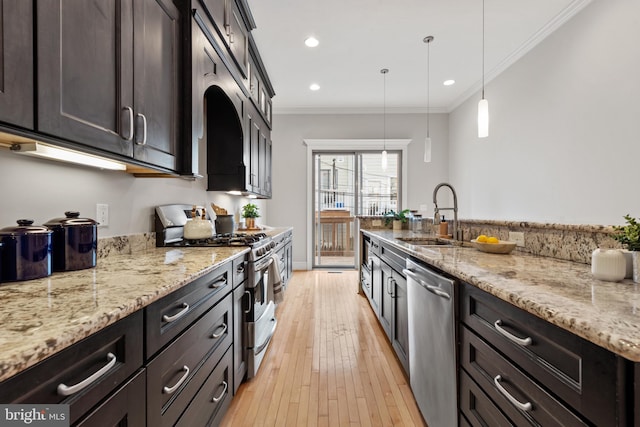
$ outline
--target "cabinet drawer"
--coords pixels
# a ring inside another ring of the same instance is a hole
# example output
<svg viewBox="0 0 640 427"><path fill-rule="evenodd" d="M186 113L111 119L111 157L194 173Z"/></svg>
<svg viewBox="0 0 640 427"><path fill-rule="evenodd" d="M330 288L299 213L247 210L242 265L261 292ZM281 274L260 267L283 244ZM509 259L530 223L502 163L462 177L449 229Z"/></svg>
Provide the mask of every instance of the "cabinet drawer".
<svg viewBox="0 0 640 427"><path fill-rule="evenodd" d="M142 366L142 340L143 322L142 311L138 311L93 335L77 343L7 380L0 384L0 402L7 403L70 404L70 423L74 422L104 398ZM86 387L68 395L59 394L58 389L61 384L72 387L102 370L105 372Z"/></svg>
<svg viewBox="0 0 640 427"><path fill-rule="evenodd" d="M228 350L208 378L181 418L176 424L176 427L209 426L215 426L219 425L230 404L232 397L232 351Z"/></svg>
<svg viewBox="0 0 640 427"><path fill-rule="evenodd" d="M461 425L469 425L475 427L505 427L514 425L497 407L471 378L464 371L460 371L460 397Z"/></svg>
<svg viewBox="0 0 640 427"><path fill-rule="evenodd" d="M389 247L384 244L380 244L380 258L384 261L397 272L401 274L403 269L405 268L407 255L399 252Z"/></svg>
<svg viewBox="0 0 640 427"><path fill-rule="evenodd" d="M466 328L462 326L461 331L462 338L461 361L462 366L467 372L506 415L518 425L525 425L532 420L534 425L551 426L588 426L582 420L557 400L496 352L495 350Z"/></svg>
<svg viewBox="0 0 640 427"><path fill-rule="evenodd" d="M203 314L207 310L231 291L232 285L232 263L228 262L213 271L183 287L149 306L145 310L146 340L146 360L150 358Z"/></svg>
<svg viewBox="0 0 640 427"><path fill-rule="evenodd" d="M616 406L616 396L623 396L625 391L617 389L624 383L619 378L624 375L625 362L610 352L503 301L479 289L467 284L463 284L461 315L461 321L505 356L523 371L570 406L597 425L616 425L617 420L624 416L624 409ZM519 338L522 343L515 343L514 337Z"/></svg>
<svg viewBox="0 0 640 427"><path fill-rule="evenodd" d="M209 311L183 334L158 355L148 366L147 392L148 400L148 419L149 425L158 426L172 426L201 386L215 365L231 344L233 339L232 306L232 293Z"/></svg>
<svg viewBox="0 0 640 427"><path fill-rule="evenodd" d="M146 408L140 403L145 401L145 373L144 369L140 369L136 375L121 387L112 395L78 423L75 427L104 427L121 426L142 427L146 426Z"/></svg>
<svg viewBox="0 0 640 427"><path fill-rule="evenodd" d="M235 288L246 280L247 276L247 266L246 255L242 255L232 260L233 278L233 288Z"/></svg>

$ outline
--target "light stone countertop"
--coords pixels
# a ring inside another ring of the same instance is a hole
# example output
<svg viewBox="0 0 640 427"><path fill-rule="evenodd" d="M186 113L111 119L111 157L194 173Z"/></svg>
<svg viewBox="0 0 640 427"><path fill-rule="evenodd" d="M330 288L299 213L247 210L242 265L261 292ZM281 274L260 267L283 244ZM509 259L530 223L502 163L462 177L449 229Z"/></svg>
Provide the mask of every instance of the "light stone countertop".
<svg viewBox="0 0 640 427"><path fill-rule="evenodd" d="M433 246L427 247L415 246L398 238L409 239L424 236L410 231L372 230L361 230L366 234L376 237L456 277L522 309L631 361L640 362L640 288L629 279L616 283L597 280L592 277L589 265L533 255L516 251L507 255L487 254L470 247Z"/></svg>
<svg viewBox="0 0 640 427"><path fill-rule="evenodd" d="M249 247L170 247L141 250L130 255L111 255L98 259L95 268L69 272L55 272L47 278L0 284L0 381L4 380L163 297L211 271L222 264L249 251ZM293 228L268 228L263 231L272 238Z"/></svg>

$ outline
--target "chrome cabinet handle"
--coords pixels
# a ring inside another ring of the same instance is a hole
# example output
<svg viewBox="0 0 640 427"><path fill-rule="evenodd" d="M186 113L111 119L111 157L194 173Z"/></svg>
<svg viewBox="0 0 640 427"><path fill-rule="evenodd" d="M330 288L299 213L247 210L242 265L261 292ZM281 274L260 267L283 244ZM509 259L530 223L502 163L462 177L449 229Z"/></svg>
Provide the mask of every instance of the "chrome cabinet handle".
<svg viewBox="0 0 640 427"><path fill-rule="evenodd" d="M249 296L248 300L249 302L248 308L245 310L244 311L245 314L247 314L251 311L252 307L251 293L249 291L245 291L244 294Z"/></svg>
<svg viewBox="0 0 640 427"><path fill-rule="evenodd" d="M142 145L142 146L146 145L147 139L147 120L145 115L138 112L137 116L142 118L143 126L143 135L142 142L136 142L137 145Z"/></svg>
<svg viewBox="0 0 640 427"><path fill-rule="evenodd" d="M172 316L164 315L162 316L163 321L168 322L172 322L178 319L187 313L190 308L190 306L186 303L182 303L182 305L180 305L184 308L179 312Z"/></svg>
<svg viewBox="0 0 640 427"><path fill-rule="evenodd" d="M189 374L190 370L188 366L184 365L181 369L186 372L184 374L173 386L169 387L167 386L163 387L163 393L167 394L171 394L177 390L184 381L185 381Z"/></svg>
<svg viewBox="0 0 640 427"><path fill-rule="evenodd" d="M229 37L229 41L231 44L234 43L234 35L233 31L230 31Z"/></svg>
<svg viewBox="0 0 640 427"><path fill-rule="evenodd" d="M236 272L239 273L244 273L245 269L244 264L241 264L237 267Z"/></svg>
<svg viewBox="0 0 640 427"><path fill-rule="evenodd" d="M64 383L60 383L57 388L58 395L64 396L68 396L76 393L84 389L90 385L112 368L116 364L117 360L116 356L112 353L110 351L107 355L108 363L90 376L78 383L74 385L70 386L65 385Z"/></svg>
<svg viewBox="0 0 640 427"><path fill-rule="evenodd" d="M227 283L227 282L226 278L222 278L217 280L209 286L211 287L209 288L214 288L214 289L222 287L226 285Z"/></svg>
<svg viewBox="0 0 640 427"><path fill-rule="evenodd" d="M520 338L510 333L506 330L501 327L502 321L499 319L494 322L494 326L497 331L504 336L513 342L517 344L525 347L531 345L532 341L531 337L524 338Z"/></svg>
<svg viewBox="0 0 640 427"><path fill-rule="evenodd" d="M216 339L222 336L227 330L227 328L228 328L226 323L223 323L220 327L216 328L218 329L222 328L222 331L219 333L218 334L214 333L212 334L211 338Z"/></svg>
<svg viewBox="0 0 640 427"><path fill-rule="evenodd" d="M121 135L121 137L127 141L131 141L134 135L134 120L133 111L132 107L128 106L126 106L122 109L127 111L128 112L129 120L129 131L128 136Z"/></svg>
<svg viewBox="0 0 640 427"><path fill-rule="evenodd" d="M532 408L532 404L529 402L523 404L512 396L500 383L502 379L500 375L497 375L494 379L494 384L500 392L504 396L515 406L519 409L526 412L530 411Z"/></svg>
<svg viewBox="0 0 640 427"><path fill-rule="evenodd" d="M214 397L212 398L212 402L216 403L220 401L223 398L227 391L228 387L228 385L226 381L223 381L221 384L223 385L223 389L219 396L218 397Z"/></svg>

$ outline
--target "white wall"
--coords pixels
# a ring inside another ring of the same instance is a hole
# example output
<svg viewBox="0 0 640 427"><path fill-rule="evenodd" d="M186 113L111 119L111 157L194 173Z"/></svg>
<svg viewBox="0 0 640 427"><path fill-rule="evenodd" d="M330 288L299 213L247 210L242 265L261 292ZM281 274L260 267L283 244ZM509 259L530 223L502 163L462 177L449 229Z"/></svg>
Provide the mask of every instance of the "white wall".
<svg viewBox="0 0 640 427"><path fill-rule="evenodd" d="M0 228L15 225L17 219L26 218L35 220L35 224L41 224L53 218L64 217L64 211L77 210L83 217L96 218L96 203L105 203L109 205L110 226L98 228L99 237L117 236L154 231L153 213L155 206L170 203L203 204L213 202L236 214L236 222L242 205L250 201L244 197L232 196L223 193L206 191L206 177L195 182L176 178L136 178L123 172L104 171L52 161L28 158L0 149L0 224ZM268 223L264 201L251 201L259 206L262 216L257 222L263 224ZM204 150L201 150L200 171L206 171Z"/></svg>
<svg viewBox="0 0 640 427"><path fill-rule="evenodd" d="M637 44L640 37L640 2L636 0L599 0L592 3L487 86L486 94L490 107L490 136L482 140L477 138L476 121L478 94L450 114L450 180L458 192L461 218L523 220L577 224L621 224L625 213L640 217L640 198L638 194L638 166L640 154L640 50Z"/></svg>
<svg viewBox="0 0 640 427"><path fill-rule="evenodd" d="M273 148L273 198L266 204L271 225L294 226L294 266L302 269L306 262L307 236L307 229L310 225L306 209L307 193L307 172L306 158L307 148L303 143L304 139L382 139L382 114L321 115L275 115L272 134ZM414 139L408 147L408 200L404 201L404 208L419 209L420 204L427 204L429 212L433 210L432 191L435 186L446 179L448 175L448 114L432 114L429 132L433 142L432 163L427 164L423 163L423 143L426 132L426 116L422 114L387 114L386 123L386 139Z"/></svg>

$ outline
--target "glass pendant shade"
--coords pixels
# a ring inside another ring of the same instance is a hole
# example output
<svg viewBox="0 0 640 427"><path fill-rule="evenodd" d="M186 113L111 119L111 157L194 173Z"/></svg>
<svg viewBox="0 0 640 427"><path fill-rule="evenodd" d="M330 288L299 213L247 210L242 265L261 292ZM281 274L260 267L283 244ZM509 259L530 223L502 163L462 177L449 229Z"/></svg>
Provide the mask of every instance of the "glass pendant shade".
<svg viewBox="0 0 640 427"><path fill-rule="evenodd" d="M382 151L381 160L381 166L383 171L387 171L386 170L388 166L388 162L387 151L385 150Z"/></svg>
<svg viewBox="0 0 640 427"><path fill-rule="evenodd" d="M432 144L431 139L430 137L426 137L424 143L424 162L426 163L430 163L431 161L431 150Z"/></svg>
<svg viewBox="0 0 640 427"><path fill-rule="evenodd" d="M483 138L488 137L489 131L489 112L488 101L484 98L479 101L478 108L478 137Z"/></svg>

